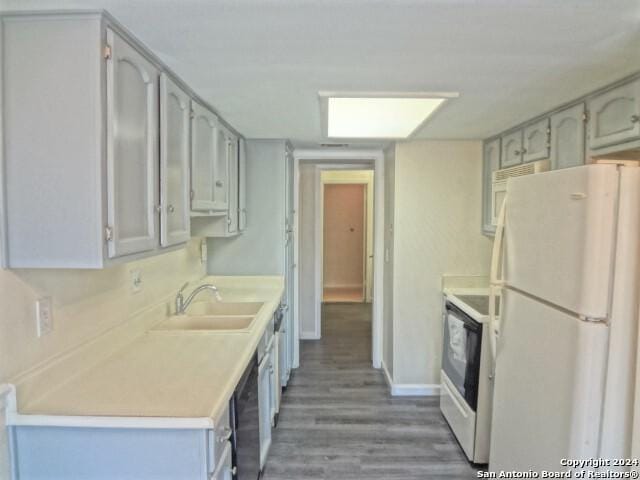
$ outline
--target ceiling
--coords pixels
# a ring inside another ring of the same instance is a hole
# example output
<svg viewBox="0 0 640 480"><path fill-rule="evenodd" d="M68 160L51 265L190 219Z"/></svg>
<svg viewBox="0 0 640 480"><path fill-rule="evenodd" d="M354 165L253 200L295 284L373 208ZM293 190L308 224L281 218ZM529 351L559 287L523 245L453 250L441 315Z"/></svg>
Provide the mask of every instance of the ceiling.
<svg viewBox="0 0 640 480"><path fill-rule="evenodd" d="M232 125L248 138L290 138L300 145L313 145L323 141L318 91L459 91L460 97L451 101L418 131L417 138L454 139L481 139L640 69L640 0L195 0L0 0L2 9L105 8L153 50Z"/></svg>

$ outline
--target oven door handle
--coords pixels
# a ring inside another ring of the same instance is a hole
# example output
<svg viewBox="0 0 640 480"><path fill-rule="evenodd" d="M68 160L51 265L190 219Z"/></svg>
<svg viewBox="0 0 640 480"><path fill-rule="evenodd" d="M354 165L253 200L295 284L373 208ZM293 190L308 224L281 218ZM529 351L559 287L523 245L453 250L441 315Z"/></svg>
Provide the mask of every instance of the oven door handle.
<svg viewBox="0 0 640 480"><path fill-rule="evenodd" d="M506 214L506 195L502 203L497 224L493 247L492 258L490 270L489 309L489 338L491 347L492 357L494 361L494 368L497 354L497 342L500 332L500 326L496 317L496 296L500 294L504 284L504 280L498 277L498 271L502 265L503 247L504 229Z"/></svg>

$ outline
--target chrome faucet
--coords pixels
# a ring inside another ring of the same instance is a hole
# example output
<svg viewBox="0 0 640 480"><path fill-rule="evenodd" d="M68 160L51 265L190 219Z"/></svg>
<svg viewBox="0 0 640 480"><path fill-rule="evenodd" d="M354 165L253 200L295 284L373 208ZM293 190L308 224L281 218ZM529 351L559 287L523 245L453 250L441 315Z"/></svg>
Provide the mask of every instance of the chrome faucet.
<svg viewBox="0 0 640 480"><path fill-rule="evenodd" d="M176 315L183 314L195 297L197 295L201 292L205 290L210 290L216 297L216 299L220 300L220 296L217 287L211 284L203 284L194 289L188 296L185 301L183 296L183 292L188 285L188 282L186 282L179 291L176 297L175 302L175 307Z"/></svg>

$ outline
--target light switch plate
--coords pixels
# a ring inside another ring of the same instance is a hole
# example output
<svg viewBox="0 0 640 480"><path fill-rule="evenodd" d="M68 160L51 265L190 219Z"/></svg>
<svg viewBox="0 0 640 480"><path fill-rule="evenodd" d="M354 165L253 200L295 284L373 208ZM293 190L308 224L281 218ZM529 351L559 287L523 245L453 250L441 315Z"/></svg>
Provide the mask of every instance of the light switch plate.
<svg viewBox="0 0 640 480"><path fill-rule="evenodd" d="M142 279L140 270L132 270L130 272L131 288L131 292L135 294L135 293L139 293L142 289Z"/></svg>
<svg viewBox="0 0 640 480"><path fill-rule="evenodd" d="M41 337L53 331L53 315L52 298L49 296L38 298L36 303L37 336Z"/></svg>

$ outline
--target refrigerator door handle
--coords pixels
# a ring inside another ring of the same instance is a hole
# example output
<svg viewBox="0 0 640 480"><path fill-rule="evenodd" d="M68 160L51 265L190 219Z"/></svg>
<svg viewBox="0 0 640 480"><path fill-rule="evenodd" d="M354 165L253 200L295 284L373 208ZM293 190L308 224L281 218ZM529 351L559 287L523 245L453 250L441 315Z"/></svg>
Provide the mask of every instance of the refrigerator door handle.
<svg viewBox="0 0 640 480"><path fill-rule="evenodd" d="M506 195L501 206L495 233L490 271L489 308L489 336L492 355L495 364L497 349L497 337L499 336L500 326L497 321L495 309L496 301L496 295L500 295L504 282L502 278L498 278L498 272L501 267L502 261L503 249L504 227L506 215Z"/></svg>

